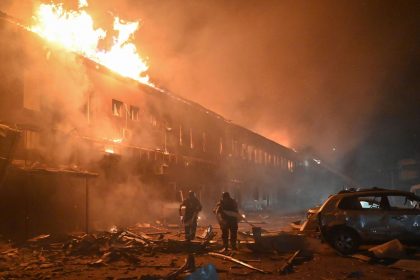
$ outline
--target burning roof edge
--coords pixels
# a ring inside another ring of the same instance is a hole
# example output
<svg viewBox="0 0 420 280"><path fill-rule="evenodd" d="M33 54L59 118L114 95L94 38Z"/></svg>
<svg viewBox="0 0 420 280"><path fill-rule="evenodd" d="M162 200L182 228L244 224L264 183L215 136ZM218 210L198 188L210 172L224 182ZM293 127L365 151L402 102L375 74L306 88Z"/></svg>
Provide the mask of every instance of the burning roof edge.
<svg viewBox="0 0 420 280"><path fill-rule="evenodd" d="M267 141L273 145L279 146L283 149L290 151L288 152L296 153L296 151L292 149L282 145L250 129L235 123L225 118L221 115L203 106L196 102L189 100L171 92L167 89L163 89L155 85L142 83L131 78L125 77L120 74L113 71L105 66L98 63L87 57L72 51L67 52L72 53L80 57L86 61L90 64L94 65L97 70L99 66L99 68L105 70L104 73L108 75L112 74L112 76L117 78L120 80L128 81L140 87L153 91L155 94L158 93L173 99L177 102L181 102L196 109L202 113L212 116L236 128L242 129L256 136L262 140ZM20 20L0 10L0 19L3 19L19 27L23 30L36 35L40 38L43 39L42 37L28 29Z"/></svg>

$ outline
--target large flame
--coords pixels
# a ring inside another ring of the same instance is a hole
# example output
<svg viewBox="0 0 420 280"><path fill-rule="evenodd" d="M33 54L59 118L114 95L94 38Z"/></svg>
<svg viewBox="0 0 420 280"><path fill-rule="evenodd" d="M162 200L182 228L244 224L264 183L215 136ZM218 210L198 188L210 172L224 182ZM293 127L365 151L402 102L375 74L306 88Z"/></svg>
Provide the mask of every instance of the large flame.
<svg viewBox="0 0 420 280"><path fill-rule="evenodd" d="M148 66L138 53L135 45L130 40L139 26L139 22L126 22L117 17L114 18L114 29L119 35L112 38L113 44L109 50L99 49L99 42L107 37L106 31L100 28L95 29L92 17L87 13L86 8L88 4L86 0L79 0L79 8L77 11L64 9L63 4L41 4L36 11L34 17L34 24L29 29L49 41L60 45L69 50L82 55L98 63L123 76L131 78L143 83L149 84L149 77L144 73L148 70Z"/></svg>

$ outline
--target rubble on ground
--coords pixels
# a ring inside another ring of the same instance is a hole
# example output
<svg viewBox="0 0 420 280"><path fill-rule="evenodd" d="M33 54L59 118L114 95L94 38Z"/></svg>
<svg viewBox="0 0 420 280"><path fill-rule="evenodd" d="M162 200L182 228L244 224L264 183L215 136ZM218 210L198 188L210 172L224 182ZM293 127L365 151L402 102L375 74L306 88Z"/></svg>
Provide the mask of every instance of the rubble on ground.
<svg viewBox="0 0 420 280"><path fill-rule="evenodd" d="M144 233L139 231L135 232L128 229L121 230L113 229L109 231L105 231L85 234L77 234L61 236L42 235L29 239L24 245L29 248L36 250L53 251L59 250L70 256L77 256L81 255L88 256L102 256L93 265L115 261L123 258L131 262L138 262L137 256L143 254L150 254L158 252L169 252L173 253L184 252L203 252L207 250L211 240L214 238L215 234L210 226L204 232L200 241L194 241L186 242L182 240L166 238L164 233Z"/></svg>
<svg viewBox="0 0 420 280"><path fill-rule="evenodd" d="M211 256L218 258L219 258L233 262L239 264L252 270L257 271L263 274L266 274L269 273L261 269L255 267L245 262L238 259L234 258L230 256L225 255L218 253L212 252L207 253Z"/></svg>
<svg viewBox="0 0 420 280"><path fill-rule="evenodd" d="M308 245L306 241L306 237L304 235L292 233L284 232L277 233L269 233L261 234L261 236L257 236L254 238L254 242L246 244L249 249L254 252L265 253L275 252L280 253L284 253L293 252L299 250L304 250L308 248Z"/></svg>
<svg viewBox="0 0 420 280"><path fill-rule="evenodd" d="M410 247L402 244L397 238L379 245L374 246L368 249L352 255L349 257L365 262L372 264L379 264L387 266L391 268L398 269L405 271L420 272L420 252L418 247Z"/></svg>
<svg viewBox="0 0 420 280"><path fill-rule="evenodd" d="M376 271L385 268L396 273L415 273L419 264L418 250L403 245L397 240L367 249L360 250L357 254L347 257L339 255L330 247L318 238L308 237L298 232L277 231L273 227L269 229L254 227L249 231L240 230L238 250L229 251L222 254L218 253L220 240L215 239L216 233L212 227L199 227L196 240L189 242L184 240L180 228L157 224L138 224L132 227L122 228L113 227L109 230L87 233L78 233L58 235L54 234L43 234L29 239L22 243L0 248L0 278L26 278L37 279L76 278L81 275L92 278L119 280L136 279L151 280L200 279L204 275L210 279L223 279L276 277L286 274L294 279L301 279L303 271L308 271L308 266L322 269L331 264L317 265L326 258L330 259L333 267L335 262L347 263L352 262L352 266L342 267L343 275L349 278L367 277L370 271ZM325 279L338 279L327 274L322 272Z"/></svg>
<svg viewBox="0 0 420 280"><path fill-rule="evenodd" d="M401 259L406 257L406 251L403 245L398 239L395 239L380 245L370 248L368 251L372 253L375 258L380 259Z"/></svg>

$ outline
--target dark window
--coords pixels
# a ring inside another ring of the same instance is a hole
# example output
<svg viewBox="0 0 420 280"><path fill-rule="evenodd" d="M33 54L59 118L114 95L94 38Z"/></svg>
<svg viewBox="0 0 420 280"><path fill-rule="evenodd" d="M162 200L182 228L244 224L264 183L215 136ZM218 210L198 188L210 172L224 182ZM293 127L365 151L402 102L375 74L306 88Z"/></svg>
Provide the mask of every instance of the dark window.
<svg viewBox="0 0 420 280"><path fill-rule="evenodd" d="M253 197L255 201L258 201L259 199L259 191L258 187L256 187L254 188Z"/></svg>
<svg viewBox="0 0 420 280"><path fill-rule="evenodd" d="M238 146L238 141L237 141L233 139L232 140L232 154L235 158L236 157L239 155Z"/></svg>
<svg viewBox="0 0 420 280"><path fill-rule="evenodd" d="M293 172L294 170L294 162L290 160L287 160L287 167L290 172Z"/></svg>
<svg viewBox="0 0 420 280"><path fill-rule="evenodd" d="M135 106L130 106L130 119L133 120L139 120L139 108Z"/></svg>
<svg viewBox="0 0 420 280"><path fill-rule="evenodd" d="M179 127L179 145L182 146L183 144L183 128L181 124Z"/></svg>
<svg viewBox="0 0 420 280"><path fill-rule="evenodd" d="M206 152L206 144L207 140L206 138L206 134L204 131L202 134L202 148L203 152Z"/></svg>
<svg viewBox="0 0 420 280"><path fill-rule="evenodd" d="M253 147L249 145L247 147L247 159L250 161L254 160L253 159L253 155L254 155L253 151Z"/></svg>
<svg viewBox="0 0 420 280"><path fill-rule="evenodd" d="M157 127L158 125L158 121L155 115L151 114L149 116L149 120L150 124L154 127Z"/></svg>
<svg viewBox="0 0 420 280"><path fill-rule="evenodd" d="M121 101L115 100L113 98L112 103L112 114L115 116L121 117L123 112L123 103Z"/></svg>
<svg viewBox="0 0 420 280"><path fill-rule="evenodd" d="M340 202L338 206L340 209L349 210L357 210L362 209L362 208L359 201L358 201L357 197L344 197Z"/></svg>
<svg viewBox="0 0 420 280"><path fill-rule="evenodd" d="M248 154L247 153L247 146L246 144L242 144L241 147L241 155L242 159L247 159Z"/></svg>
<svg viewBox="0 0 420 280"><path fill-rule="evenodd" d="M190 133L190 148L193 149L194 148L193 135L193 131L191 127L189 131Z"/></svg>
<svg viewBox="0 0 420 280"><path fill-rule="evenodd" d="M36 131L29 130L25 130L24 136L26 137L24 138L25 144L25 148L28 149L34 149L39 148L40 144L40 133Z"/></svg>
<svg viewBox="0 0 420 280"><path fill-rule="evenodd" d="M283 169L287 169L287 159L283 157L281 157L281 168Z"/></svg>

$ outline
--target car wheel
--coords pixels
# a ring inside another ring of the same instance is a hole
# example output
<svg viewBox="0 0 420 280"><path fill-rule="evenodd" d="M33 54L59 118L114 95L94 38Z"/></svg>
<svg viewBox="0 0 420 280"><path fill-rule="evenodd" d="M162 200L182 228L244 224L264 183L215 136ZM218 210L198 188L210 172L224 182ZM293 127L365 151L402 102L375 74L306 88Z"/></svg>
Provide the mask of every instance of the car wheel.
<svg viewBox="0 0 420 280"><path fill-rule="evenodd" d="M332 232L332 243L333 247L341 253L344 254L350 254L355 252L359 246L360 243L358 235L352 230L350 229L339 229Z"/></svg>

